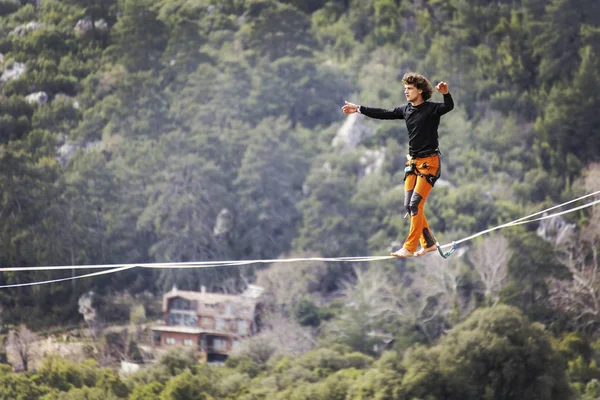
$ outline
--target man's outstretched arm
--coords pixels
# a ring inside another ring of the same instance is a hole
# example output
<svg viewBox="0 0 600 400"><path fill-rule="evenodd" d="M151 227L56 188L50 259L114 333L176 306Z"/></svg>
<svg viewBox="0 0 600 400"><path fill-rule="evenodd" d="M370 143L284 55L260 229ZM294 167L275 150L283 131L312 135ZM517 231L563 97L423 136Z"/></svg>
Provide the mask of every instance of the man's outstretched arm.
<svg viewBox="0 0 600 400"><path fill-rule="evenodd" d="M372 118L379 119L404 119L403 107L398 107L392 110L362 106L351 103L346 101L344 106L342 107L342 111L346 114L352 114L357 112L365 115Z"/></svg>
<svg viewBox="0 0 600 400"><path fill-rule="evenodd" d="M439 103L436 111L439 116L446 114L454 108L454 103L452 97L449 92L448 86L446 82L440 82L436 87L437 91L443 94L444 103Z"/></svg>

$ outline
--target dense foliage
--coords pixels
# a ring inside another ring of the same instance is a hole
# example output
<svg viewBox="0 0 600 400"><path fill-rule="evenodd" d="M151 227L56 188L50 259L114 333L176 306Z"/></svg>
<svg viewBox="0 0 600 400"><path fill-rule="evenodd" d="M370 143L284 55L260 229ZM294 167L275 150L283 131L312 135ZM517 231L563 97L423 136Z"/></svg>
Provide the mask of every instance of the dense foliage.
<svg viewBox="0 0 600 400"><path fill-rule="evenodd" d="M0 0L0 266L107 264L276 258L290 255L353 256L388 253L406 234L402 182L406 135L403 123L359 119L354 128L364 133L358 144L344 138L340 129L347 118L339 111L344 100L388 108L403 103L401 76L410 69L448 83L457 106L440 124L443 176L428 200L427 215L438 240L450 241L598 189L600 152L600 14L596 0L505 1L457 0L104 0ZM9 324L25 323L35 329L81 321L77 302L83 293L159 294L172 288L237 291L254 278L276 294L270 309L309 328L323 344L348 346L334 355L311 353L295 360L273 358L255 370L242 360L220 372L194 366L125 385L108 371L84 370L52 360L35 376L3 374L4 386L28 388L20 398L206 398L358 399L367 398L565 398L564 371L575 390L594 399L600 392L592 342L598 335L600 283L597 279L600 213L585 211L567 217L576 227L567 245L536 235L536 225L508 229L489 240L466 244L473 251L439 266L437 261L382 262L368 267L312 263L278 274L276 263L266 275L249 267L189 270L134 269L77 281L1 290L2 321ZM0 285L68 277L90 270L2 272ZM496 318L506 317L506 338L490 339L496 332L482 311L464 322L475 308L505 303L520 309L502 308ZM552 353L576 331L589 353ZM541 327L530 321L543 322L559 340L551 347ZM73 377L51 380L49 369L72 370ZM313 365L310 357L339 360L335 367ZM484 269L506 267L502 280ZM206 374L218 374L226 388L220 387ZM381 338L397 353L382 353ZM514 392L498 394L508 381Z"/></svg>
<svg viewBox="0 0 600 400"><path fill-rule="evenodd" d="M257 364L247 356L230 358L224 368L197 363L191 353L171 352L162 357L157 364L125 378L120 378L111 369L101 368L93 362L76 365L56 357L48 357L34 374L14 374L4 369L0 387L0 398L57 400L80 399L159 399L163 400L208 399L250 400L256 399L307 400L348 399L352 400L393 399L405 400L426 399L507 399L511 398L544 399L572 399L559 349L554 349L542 327L528 322L518 310L507 306L500 306L493 309L479 309L438 344L428 349L418 348L401 358L393 352L386 352L377 360L343 346L313 350L293 359L280 356L271 357L267 363ZM585 399L597 399L599 381L594 379L580 391ZM583 365L583 353L572 353L589 376L599 377L600 369ZM592 351L586 354L595 360L599 355Z"/></svg>

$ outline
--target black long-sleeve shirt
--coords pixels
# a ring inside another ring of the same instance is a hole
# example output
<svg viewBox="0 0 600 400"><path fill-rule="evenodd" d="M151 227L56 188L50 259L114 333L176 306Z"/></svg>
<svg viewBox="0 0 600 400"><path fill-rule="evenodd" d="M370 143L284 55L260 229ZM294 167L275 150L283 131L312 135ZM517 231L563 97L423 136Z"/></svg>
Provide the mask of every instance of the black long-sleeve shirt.
<svg viewBox="0 0 600 400"><path fill-rule="evenodd" d="M443 95L444 103L437 103L426 101L417 106L413 106L411 103L389 110L364 106L360 106L360 113L372 118L379 119L404 119L408 130L409 140L409 154L414 157L424 156L432 154L438 151L438 128L441 116L454 109L454 103L450 93Z"/></svg>

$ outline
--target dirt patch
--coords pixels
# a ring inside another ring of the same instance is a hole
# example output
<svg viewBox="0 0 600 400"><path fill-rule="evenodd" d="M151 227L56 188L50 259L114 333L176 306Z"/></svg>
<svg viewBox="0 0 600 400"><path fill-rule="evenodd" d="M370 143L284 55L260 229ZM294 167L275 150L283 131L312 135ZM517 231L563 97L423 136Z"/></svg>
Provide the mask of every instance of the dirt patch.
<svg viewBox="0 0 600 400"><path fill-rule="evenodd" d="M67 360L77 363L83 362L86 358L86 348L88 345L84 342L67 342L63 338L59 339L52 337L48 337L31 344L31 348L29 362L29 369L37 369L44 358L50 355L57 355ZM12 366L18 369L21 365L21 360L14 348L7 345L6 349L8 361Z"/></svg>

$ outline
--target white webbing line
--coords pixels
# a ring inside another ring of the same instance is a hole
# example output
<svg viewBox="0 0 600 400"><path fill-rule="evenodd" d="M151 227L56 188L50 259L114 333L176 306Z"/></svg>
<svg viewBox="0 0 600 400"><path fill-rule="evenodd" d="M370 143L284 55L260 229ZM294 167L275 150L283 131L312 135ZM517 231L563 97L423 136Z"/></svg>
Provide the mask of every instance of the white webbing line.
<svg viewBox="0 0 600 400"><path fill-rule="evenodd" d="M329 258L319 257L301 258L279 259L253 260L223 261L184 262L160 263L111 264L87 265L55 266L10 267L0 268L0 272L31 271L65 270L82 269L107 269L119 267L165 268L197 268L202 267L206 268L224 266L232 266L245 265L259 263L287 263L303 261L347 262L377 261L377 260L393 258L389 256L372 256L368 257L363 256L345 257Z"/></svg>
<svg viewBox="0 0 600 400"><path fill-rule="evenodd" d="M251 264L290 263L304 261L343 262L362 262L388 260L396 257L390 256L372 256L370 257L343 257L331 258L317 257L301 258L254 260L227 261L184 262L176 263L154 263L124 264L120 265L114 264L88 265L56 266L10 267L0 268L0 272L35 271L88 269L105 269L107 270L82 275L50 280L18 284L0 285L0 289L5 288L29 286L61 282L109 274L138 267L143 268L167 269L196 268L206 268L247 265ZM586 198L600 194L600 190L580 197L504 224L482 231L449 244L441 245L441 249L447 247L470 240L474 238L501 228L520 225L554 217L590 207L600 202L599 200L560 212L533 219L529 219L536 216Z"/></svg>
<svg viewBox="0 0 600 400"><path fill-rule="evenodd" d="M482 231L451 243L440 246L441 248L445 248L453 246L453 244L458 244L482 235L505 227L521 225L532 222L551 218L589 207L594 205L600 203L600 200L599 200L577 207L531 220L528 219L546 213L550 211L564 206L584 199L590 197L600 194L600 191L594 192L566 202L529 215L501 225L488 229Z"/></svg>
<svg viewBox="0 0 600 400"><path fill-rule="evenodd" d="M18 271L47 270L54 270L108 268L110 269L98 272L64 278L26 283L16 284L0 285L0 289L29 286L61 282L109 274L138 267L145 268L154 268L159 269L166 268L170 269L181 268L207 268L245 265L261 263L289 263L301 261L347 262L356 262L375 261L394 258L390 256L373 256L371 257L350 257L328 258L319 257L305 258L282 259L260 260L228 261L200 262L172 263L157 263L127 264L119 266L115 264L95 265L61 266L37 267L14 267L0 268L0 272Z"/></svg>
<svg viewBox="0 0 600 400"><path fill-rule="evenodd" d="M66 281L85 278L91 277L108 274L121 271L128 269L134 268L134 266L124 266L120 267L111 269L83 275L69 277L43 281L15 284L4 285L0 285L0 289L3 288L9 288L29 286L39 285Z"/></svg>

